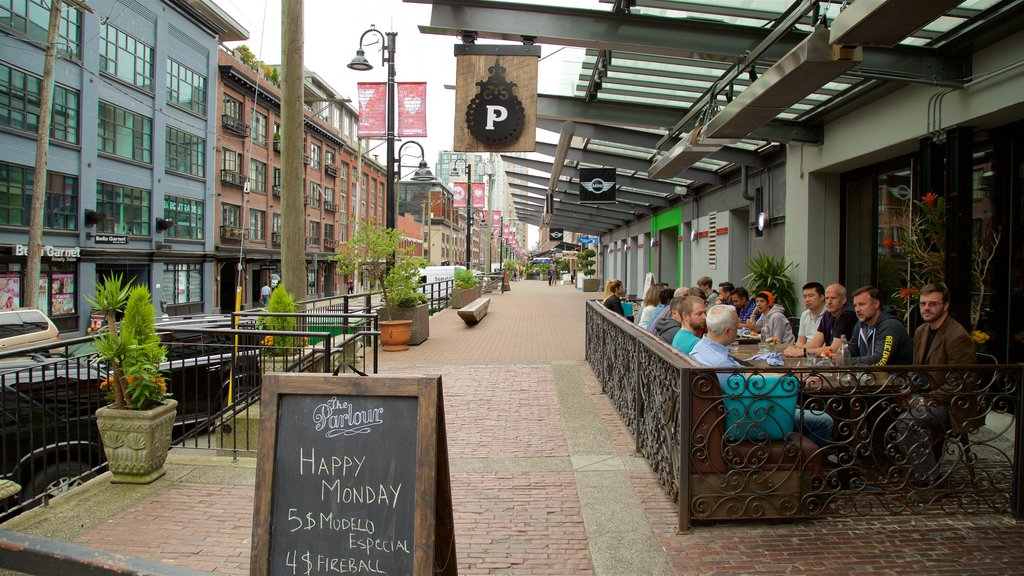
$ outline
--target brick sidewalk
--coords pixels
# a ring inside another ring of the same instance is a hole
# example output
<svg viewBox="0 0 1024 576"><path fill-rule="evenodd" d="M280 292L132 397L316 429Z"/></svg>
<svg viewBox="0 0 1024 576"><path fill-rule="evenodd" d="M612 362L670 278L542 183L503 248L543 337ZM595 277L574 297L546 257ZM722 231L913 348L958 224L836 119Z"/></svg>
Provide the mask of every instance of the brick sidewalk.
<svg viewBox="0 0 1024 576"><path fill-rule="evenodd" d="M699 526L688 534L675 534L676 510L644 461L633 454L633 440L583 359L584 301L588 296L564 286L548 287L545 282L518 282L508 294L493 295L489 315L470 329L450 310L432 318L430 340L403 353L381 353L382 373L440 373L443 379L459 574L574 575L618 576L684 574L1024 574L1024 527L1003 516L899 517L794 522L741 522ZM248 574L255 462L198 456L192 451L174 451L165 478L147 487L112 486L102 476L86 489L56 500L50 509L30 511L4 527L226 575Z"/></svg>

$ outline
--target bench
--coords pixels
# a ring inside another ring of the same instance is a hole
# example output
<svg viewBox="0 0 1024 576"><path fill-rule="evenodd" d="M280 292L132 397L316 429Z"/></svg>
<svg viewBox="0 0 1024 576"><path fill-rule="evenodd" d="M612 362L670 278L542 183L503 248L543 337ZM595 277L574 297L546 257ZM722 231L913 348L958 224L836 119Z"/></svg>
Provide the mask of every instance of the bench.
<svg viewBox="0 0 1024 576"><path fill-rule="evenodd" d="M13 481L9 480L0 480L0 502L14 496L21 492L21 486Z"/></svg>
<svg viewBox="0 0 1024 576"><path fill-rule="evenodd" d="M466 324L471 326L476 324L487 314L490 298L481 297L474 300L467 305L458 310L458 315Z"/></svg>

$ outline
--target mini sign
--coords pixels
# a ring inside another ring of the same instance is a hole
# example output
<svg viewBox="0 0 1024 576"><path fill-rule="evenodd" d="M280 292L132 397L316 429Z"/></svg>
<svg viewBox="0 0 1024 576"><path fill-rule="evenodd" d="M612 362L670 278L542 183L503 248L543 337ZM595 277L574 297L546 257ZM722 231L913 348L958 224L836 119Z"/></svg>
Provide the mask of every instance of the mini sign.
<svg viewBox="0 0 1024 576"><path fill-rule="evenodd" d="M580 197L579 204L616 203L616 172L614 168L579 168L580 187L579 192Z"/></svg>
<svg viewBox="0 0 1024 576"><path fill-rule="evenodd" d="M457 59L457 76L454 151L535 151L537 71L538 61L541 54L540 46L511 46L463 44L454 46Z"/></svg>
<svg viewBox="0 0 1024 576"><path fill-rule="evenodd" d="M128 239L126 235L106 234L97 234L93 236L94 244L121 245L127 245Z"/></svg>

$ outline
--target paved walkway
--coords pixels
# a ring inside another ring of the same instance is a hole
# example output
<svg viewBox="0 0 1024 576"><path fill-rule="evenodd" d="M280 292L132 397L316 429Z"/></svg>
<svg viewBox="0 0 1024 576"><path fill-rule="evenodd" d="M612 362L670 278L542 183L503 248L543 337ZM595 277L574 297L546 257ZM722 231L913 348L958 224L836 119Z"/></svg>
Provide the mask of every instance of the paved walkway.
<svg viewBox="0 0 1024 576"><path fill-rule="evenodd" d="M443 379L459 569L460 574L577 575L615 576L693 574L1024 574L1024 527L1002 516L901 517L782 523L726 523L697 527L691 534L675 534L675 509L644 461L633 454L633 441L583 359L584 301L587 296L567 286L548 287L545 281L514 282L512 292L493 295L489 314L477 327L467 328L452 310L432 318L430 340L404 353L382 353L382 372L440 373ZM212 457L204 451L174 450L169 461L168 476L147 487L112 486L104 475L76 492L56 499L50 508L30 511L2 527L223 574L248 574L255 460Z"/></svg>

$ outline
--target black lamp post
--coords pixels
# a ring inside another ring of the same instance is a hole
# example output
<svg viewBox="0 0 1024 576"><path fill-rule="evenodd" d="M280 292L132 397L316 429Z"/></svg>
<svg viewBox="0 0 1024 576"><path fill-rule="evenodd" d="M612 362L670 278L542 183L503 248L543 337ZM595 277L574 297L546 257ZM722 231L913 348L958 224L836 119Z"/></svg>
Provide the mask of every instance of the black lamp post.
<svg viewBox="0 0 1024 576"><path fill-rule="evenodd" d="M389 229L395 228L396 222L395 210L397 206L395 184L395 121L395 68L394 63L397 32L381 32L372 25L360 37L359 47L353 60L348 64L348 68L358 71L367 71L373 68L365 56L363 48L363 41L367 34L374 33L379 36L383 44L381 48L382 56L382 64L387 66L388 72L386 90L386 159L387 163L386 176L386 203L385 226Z"/></svg>
<svg viewBox="0 0 1024 576"><path fill-rule="evenodd" d="M459 161L465 165L467 177L466 204L466 224L467 228L466 235L466 269L472 270L471 262L472 256L472 168L472 164L463 158L456 159L452 169L451 175L455 177L459 176L458 167Z"/></svg>

